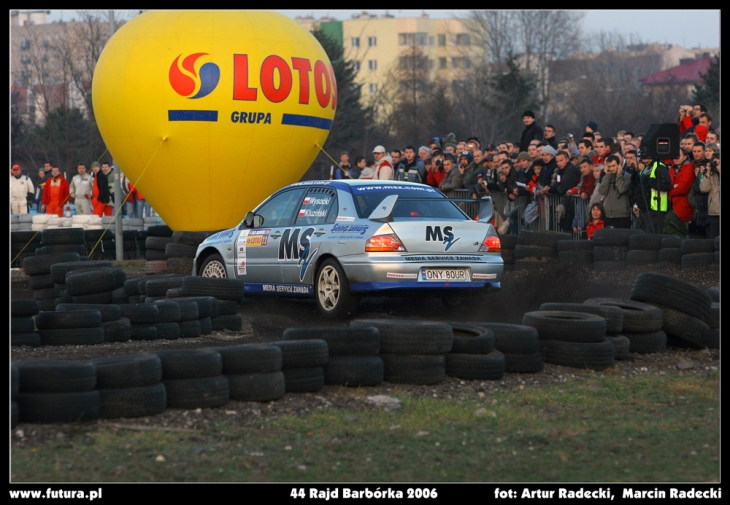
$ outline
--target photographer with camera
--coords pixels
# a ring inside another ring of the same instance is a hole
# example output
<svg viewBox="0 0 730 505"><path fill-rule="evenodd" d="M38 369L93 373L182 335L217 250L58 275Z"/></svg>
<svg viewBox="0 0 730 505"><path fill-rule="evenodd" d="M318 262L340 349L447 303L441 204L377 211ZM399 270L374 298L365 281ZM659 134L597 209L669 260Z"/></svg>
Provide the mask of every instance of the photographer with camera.
<svg viewBox="0 0 730 505"><path fill-rule="evenodd" d="M443 164L443 152L439 149L434 149L432 154L431 163L426 163L427 176L426 178L427 184L433 187L438 188L445 178L446 173Z"/></svg>
<svg viewBox="0 0 730 505"><path fill-rule="evenodd" d="M708 224L706 228L707 238L714 239L719 236L720 230L720 162L719 153L716 153L700 171L698 178L700 179L699 188L703 193L708 194Z"/></svg>

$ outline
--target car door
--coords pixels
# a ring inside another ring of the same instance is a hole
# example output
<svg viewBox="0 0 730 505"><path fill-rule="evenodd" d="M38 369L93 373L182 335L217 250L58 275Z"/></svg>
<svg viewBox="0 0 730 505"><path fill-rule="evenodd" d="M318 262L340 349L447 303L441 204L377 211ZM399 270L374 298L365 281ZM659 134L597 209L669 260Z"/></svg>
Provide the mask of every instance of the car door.
<svg viewBox="0 0 730 505"><path fill-rule="evenodd" d="M275 292L275 285L282 282L281 266L279 261L280 253L281 239L294 222L296 213L299 208L307 188L292 188L281 191L273 196L256 209L255 214L263 219L260 226L253 228L242 227L236 243L236 276L246 282L246 291L253 292L259 292L264 291Z"/></svg>
<svg viewBox="0 0 730 505"><path fill-rule="evenodd" d="M296 215L294 225L285 231L281 239L281 248L283 252L279 257L282 267L283 283L295 285L303 284L311 286L314 272L312 266L325 245L329 251L328 242L332 239L337 240L337 236L332 236L331 229L338 215L337 192L332 187L311 187L303 199Z"/></svg>

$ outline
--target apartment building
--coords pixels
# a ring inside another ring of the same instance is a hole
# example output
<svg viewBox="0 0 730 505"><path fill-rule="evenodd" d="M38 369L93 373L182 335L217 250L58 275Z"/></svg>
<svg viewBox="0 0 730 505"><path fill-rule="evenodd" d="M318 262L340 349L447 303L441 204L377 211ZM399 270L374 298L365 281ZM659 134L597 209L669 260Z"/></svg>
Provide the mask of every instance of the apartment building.
<svg viewBox="0 0 730 505"><path fill-rule="evenodd" d="M300 17L294 18L304 27L310 30L317 26L330 37L343 45L345 58L354 62L357 73L357 82L362 85L362 101L364 106L373 107L377 117L383 108L387 108L391 98L405 87L407 74L417 72L430 82L439 82L446 85L448 89L457 89L466 80L476 61L486 51L486 47L477 47L468 28L468 21L456 18L432 19L425 13L419 17L396 17L387 14L379 16L363 12L346 20L336 20L330 17L316 20L311 17Z"/></svg>

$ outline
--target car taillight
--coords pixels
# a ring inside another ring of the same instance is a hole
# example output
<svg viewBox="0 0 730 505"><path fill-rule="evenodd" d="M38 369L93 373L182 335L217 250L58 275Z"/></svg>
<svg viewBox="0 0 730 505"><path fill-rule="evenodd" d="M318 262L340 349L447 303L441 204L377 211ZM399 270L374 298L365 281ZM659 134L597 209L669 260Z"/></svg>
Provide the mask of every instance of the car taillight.
<svg viewBox="0 0 730 505"><path fill-rule="evenodd" d="M487 235L479 249L479 252L501 252L501 242L498 236L494 235Z"/></svg>
<svg viewBox="0 0 730 505"><path fill-rule="evenodd" d="M394 233L392 234L376 235L367 240L365 247L365 252L404 252L406 250L398 236Z"/></svg>

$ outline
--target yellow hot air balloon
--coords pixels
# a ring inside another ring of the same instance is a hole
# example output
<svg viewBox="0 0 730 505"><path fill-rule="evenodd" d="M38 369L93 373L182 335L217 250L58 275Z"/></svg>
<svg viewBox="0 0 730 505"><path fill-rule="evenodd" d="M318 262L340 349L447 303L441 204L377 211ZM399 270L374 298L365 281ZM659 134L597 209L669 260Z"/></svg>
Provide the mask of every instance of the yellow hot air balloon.
<svg viewBox="0 0 730 505"><path fill-rule="evenodd" d="M328 136L337 106L337 89L331 63L319 42L296 22L274 11L148 11L134 18L119 29L108 42L97 63L92 84L92 101L99 130L114 160L173 230L198 231L216 230L235 226L245 213L279 187L298 181L308 168Z"/></svg>

